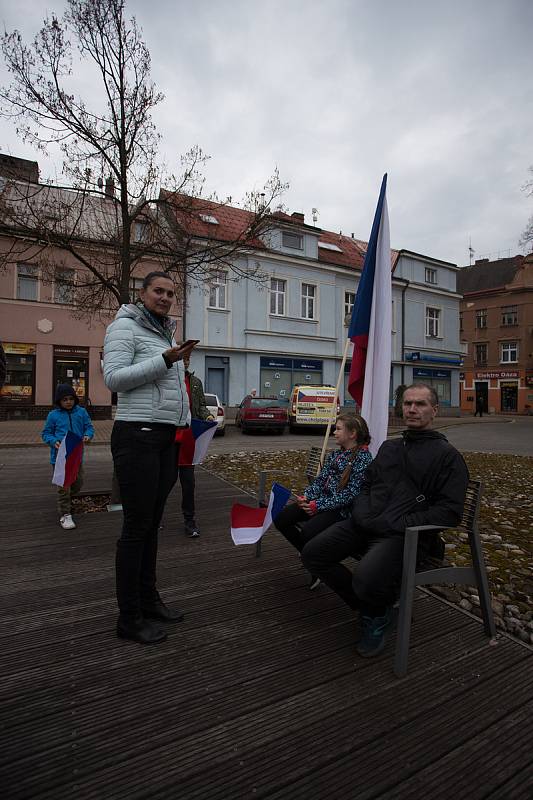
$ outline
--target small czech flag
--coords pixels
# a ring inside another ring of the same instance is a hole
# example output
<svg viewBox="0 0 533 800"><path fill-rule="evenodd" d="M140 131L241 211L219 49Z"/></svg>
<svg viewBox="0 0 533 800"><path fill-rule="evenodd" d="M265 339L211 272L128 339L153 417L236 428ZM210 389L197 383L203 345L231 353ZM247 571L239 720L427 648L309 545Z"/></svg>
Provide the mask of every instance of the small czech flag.
<svg viewBox="0 0 533 800"><path fill-rule="evenodd" d="M245 544L254 544L261 538L284 507L291 496L291 492L280 484L273 483L267 508L255 508L240 504L233 504L231 511L231 534L234 544L238 545Z"/></svg>
<svg viewBox="0 0 533 800"><path fill-rule="evenodd" d="M181 431L181 435L178 459L178 466L190 466L202 463L208 450L209 445L217 429L217 421L203 421L192 417L190 427Z"/></svg>
<svg viewBox="0 0 533 800"><path fill-rule="evenodd" d="M83 439L69 430L61 443L57 453L54 471L52 480L52 484L66 488L72 485L77 478L83 455Z"/></svg>

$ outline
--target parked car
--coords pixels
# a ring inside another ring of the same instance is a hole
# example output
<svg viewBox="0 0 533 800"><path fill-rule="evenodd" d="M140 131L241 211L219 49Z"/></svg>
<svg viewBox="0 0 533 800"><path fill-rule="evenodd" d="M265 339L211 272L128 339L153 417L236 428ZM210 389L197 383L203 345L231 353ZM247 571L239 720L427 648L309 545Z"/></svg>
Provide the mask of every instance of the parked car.
<svg viewBox="0 0 533 800"><path fill-rule="evenodd" d="M214 435L225 436L225 412L223 407L220 402L219 397L215 394L207 393L205 394L206 406L210 413L217 421L217 429Z"/></svg>
<svg viewBox="0 0 533 800"><path fill-rule="evenodd" d="M237 411L235 423L245 433L255 430L271 431L276 433L283 434L288 423L288 399L272 397L259 397L248 395L241 403Z"/></svg>

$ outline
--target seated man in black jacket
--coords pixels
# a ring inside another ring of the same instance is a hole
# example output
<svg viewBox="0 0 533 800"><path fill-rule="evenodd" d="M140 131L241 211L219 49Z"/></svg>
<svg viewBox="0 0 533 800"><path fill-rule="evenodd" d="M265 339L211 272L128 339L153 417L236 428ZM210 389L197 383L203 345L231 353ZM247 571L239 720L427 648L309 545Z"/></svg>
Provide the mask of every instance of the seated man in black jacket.
<svg viewBox="0 0 533 800"><path fill-rule="evenodd" d="M442 434L431 429L438 410L438 396L433 388L425 384L414 384L406 389L403 396L403 415L407 428L401 438L385 441L365 473L361 490L353 505L351 518L331 526L307 543L301 554L303 564L310 573L319 577L337 593L351 608L359 610L362 618L362 635L357 646L357 653L366 657L377 655L383 650L385 629L391 622L391 608L398 596L401 579L405 527L428 524L446 527L457 525L461 520L469 476L464 459ZM443 546L438 534L420 536L419 559L424 558L432 546ZM359 559L353 573L340 562L349 556Z"/></svg>

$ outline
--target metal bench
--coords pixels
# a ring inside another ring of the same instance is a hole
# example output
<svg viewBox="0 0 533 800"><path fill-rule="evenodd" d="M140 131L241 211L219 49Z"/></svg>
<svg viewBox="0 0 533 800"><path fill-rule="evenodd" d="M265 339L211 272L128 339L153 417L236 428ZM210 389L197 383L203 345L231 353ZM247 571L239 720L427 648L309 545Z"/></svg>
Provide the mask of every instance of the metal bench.
<svg viewBox="0 0 533 800"><path fill-rule="evenodd" d="M408 656L415 586L443 583L477 586L485 633L490 637L495 637L496 631L493 616L487 575L478 528L478 521L482 489L482 485L479 481L471 480L468 486L462 519L459 529L467 533L472 561L472 565L467 567L443 567L426 569L423 565L421 571L417 571L417 548L419 535L432 531L443 531L442 526L427 525L407 528L405 532L403 567L394 668L394 672L397 677L404 677L407 672Z"/></svg>

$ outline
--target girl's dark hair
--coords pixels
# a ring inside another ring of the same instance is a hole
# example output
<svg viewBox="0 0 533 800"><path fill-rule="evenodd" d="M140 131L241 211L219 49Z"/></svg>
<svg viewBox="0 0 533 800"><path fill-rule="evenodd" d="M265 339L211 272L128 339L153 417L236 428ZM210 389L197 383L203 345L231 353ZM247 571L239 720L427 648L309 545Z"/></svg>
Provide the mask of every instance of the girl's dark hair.
<svg viewBox="0 0 533 800"><path fill-rule="evenodd" d="M350 462L343 471L339 483L339 489L344 489L349 480L354 460L357 456L358 452L361 447L369 444L371 439L366 421L360 416L353 412L345 411L337 416L337 421L342 421L347 429L351 432L356 432L356 437L357 447L353 449Z"/></svg>
<svg viewBox="0 0 533 800"><path fill-rule="evenodd" d="M161 271L152 271L145 276L143 280L142 287L143 289L147 289L152 282L157 278L164 278L172 281L172 279L168 273Z"/></svg>

